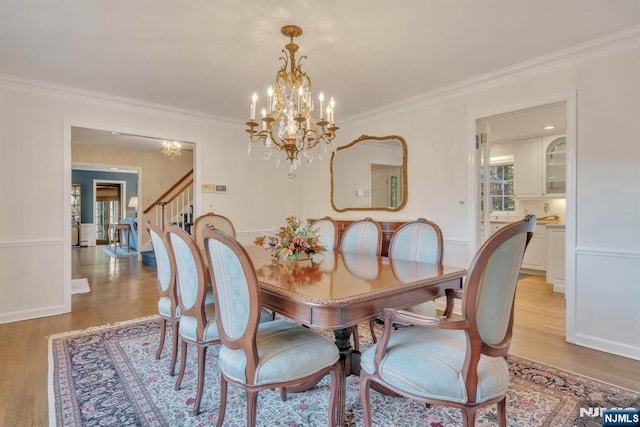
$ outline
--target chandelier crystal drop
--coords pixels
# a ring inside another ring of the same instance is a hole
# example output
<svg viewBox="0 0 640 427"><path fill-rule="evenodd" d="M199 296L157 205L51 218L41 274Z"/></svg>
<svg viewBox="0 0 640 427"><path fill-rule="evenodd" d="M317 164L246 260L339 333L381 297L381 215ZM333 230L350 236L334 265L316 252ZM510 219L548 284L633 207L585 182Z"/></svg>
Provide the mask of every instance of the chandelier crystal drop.
<svg viewBox="0 0 640 427"><path fill-rule="evenodd" d="M310 150L322 143L334 149L332 143L339 128L335 125L334 111L336 102L331 97L325 105L325 97L321 91L318 96L317 121L312 114L316 109L316 103L312 96L310 78L301 68L301 60L307 57L302 55L296 64L296 56L299 46L292 42L294 38L302 35L302 29L294 25L285 25L280 32L291 40L282 51L283 55L279 59L284 63L277 73L274 85L267 89L266 107L261 110L261 126L256 120L257 92L251 97L250 112L250 119L247 123L249 136L249 145L253 142L262 142L264 151L263 158L268 161L275 151L284 152L289 163L289 180L295 180L295 171L301 163L300 156L304 157L308 167L311 163L312 154ZM278 154L278 166L280 160Z"/></svg>
<svg viewBox="0 0 640 427"><path fill-rule="evenodd" d="M181 145L179 142L175 141L163 141L163 145L162 152L166 155L173 159L173 158L181 155Z"/></svg>

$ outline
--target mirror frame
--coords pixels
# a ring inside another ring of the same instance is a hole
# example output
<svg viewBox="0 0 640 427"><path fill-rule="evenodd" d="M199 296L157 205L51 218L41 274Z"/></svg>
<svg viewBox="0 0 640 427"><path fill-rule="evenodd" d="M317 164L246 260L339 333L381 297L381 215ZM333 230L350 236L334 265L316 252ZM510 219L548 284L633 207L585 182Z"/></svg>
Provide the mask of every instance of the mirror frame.
<svg viewBox="0 0 640 427"><path fill-rule="evenodd" d="M337 148L331 155L330 168L331 189L330 196L330 201L333 209L338 212L352 211L390 211L394 212L403 209L407 202L408 193L407 156L408 151L406 142L404 138L398 135L378 136L363 135L362 135L348 144ZM402 197L401 203L395 208L383 207L369 207L367 208L357 207L337 208L334 202L334 158L338 151L346 149L362 141L366 141L367 140L379 141L390 140L396 140L400 142L403 151L402 162L402 178L403 180Z"/></svg>

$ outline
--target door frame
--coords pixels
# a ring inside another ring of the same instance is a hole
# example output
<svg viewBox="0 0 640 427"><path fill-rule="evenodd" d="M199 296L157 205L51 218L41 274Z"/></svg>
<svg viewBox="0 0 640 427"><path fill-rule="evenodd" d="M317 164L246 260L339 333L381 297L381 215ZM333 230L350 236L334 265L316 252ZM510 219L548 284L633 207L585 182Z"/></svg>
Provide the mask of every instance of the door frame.
<svg viewBox="0 0 640 427"><path fill-rule="evenodd" d="M94 231L96 234L92 237L97 241L97 226L95 228L97 213L96 205L97 201L97 189L98 185L102 183L111 184L118 184L120 189L119 188L120 196L120 206L119 204L120 212L120 217L125 219L126 215L126 181L118 180L97 179L93 179L93 205ZM107 234L107 240L109 240L109 236Z"/></svg>
<svg viewBox="0 0 640 427"><path fill-rule="evenodd" d="M480 150L475 138L479 133L477 126L478 121L495 116L561 102L565 102L566 112L567 167L566 209L565 220L566 224L565 273L565 341L575 344L576 338L576 229L577 222L576 199L577 191L576 168L577 122L576 89L538 98L531 98L517 104L506 105L470 112L468 116L469 176L469 198L470 202L468 224L469 228L470 244L470 260L481 244L480 232Z"/></svg>
<svg viewBox="0 0 640 427"><path fill-rule="evenodd" d="M202 139L192 134L181 133L174 130L161 130L145 128L133 128L115 124L111 121L106 120L98 123L66 118L63 121L63 154L64 188L69 189L71 185L72 159L71 141L72 137L72 127L81 127L150 137L160 139L187 141L193 145L193 169L194 189L201 188L201 172L202 167L201 150ZM71 312L71 291L72 267L71 250L63 252L63 313ZM69 194L67 190L60 195L63 208L63 236L65 242L71 240L71 213L68 207ZM193 191L194 212L198 212L201 204L201 191ZM138 195L142 197L141 175L142 171L138 170Z"/></svg>

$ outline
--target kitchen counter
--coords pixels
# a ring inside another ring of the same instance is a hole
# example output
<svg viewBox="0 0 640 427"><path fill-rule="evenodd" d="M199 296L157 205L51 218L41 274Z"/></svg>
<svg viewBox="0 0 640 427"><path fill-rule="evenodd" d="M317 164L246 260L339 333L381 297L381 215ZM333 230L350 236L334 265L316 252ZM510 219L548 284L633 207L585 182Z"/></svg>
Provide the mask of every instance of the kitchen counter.
<svg viewBox="0 0 640 427"><path fill-rule="evenodd" d="M537 225L556 226L560 226L564 227L566 223L564 223L559 220L538 220L536 221ZM490 219L490 223L495 224L508 224L513 223L520 220L515 218L513 219Z"/></svg>

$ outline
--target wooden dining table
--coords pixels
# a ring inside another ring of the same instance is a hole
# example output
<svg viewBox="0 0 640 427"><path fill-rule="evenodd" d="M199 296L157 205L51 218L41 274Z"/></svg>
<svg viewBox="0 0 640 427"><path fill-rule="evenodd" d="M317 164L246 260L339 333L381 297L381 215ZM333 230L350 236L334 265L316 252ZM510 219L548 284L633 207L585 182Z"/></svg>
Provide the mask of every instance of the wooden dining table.
<svg viewBox="0 0 640 427"><path fill-rule="evenodd" d="M340 382L341 425L344 420L346 376L360 373L360 354L352 349L350 340L352 327L381 315L383 308L404 308L442 296L447 288L461 289L466 270L458 267L401 260L394 260L384 257L342 253L330 251L315 255L310 260L274 262L268 250L255 245L245 247L253 263L260 286L263 306L299 323L314 328L332 330L343 362L343 375Z"/></svg>

